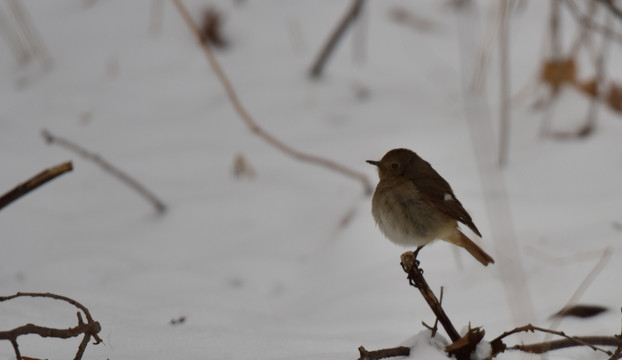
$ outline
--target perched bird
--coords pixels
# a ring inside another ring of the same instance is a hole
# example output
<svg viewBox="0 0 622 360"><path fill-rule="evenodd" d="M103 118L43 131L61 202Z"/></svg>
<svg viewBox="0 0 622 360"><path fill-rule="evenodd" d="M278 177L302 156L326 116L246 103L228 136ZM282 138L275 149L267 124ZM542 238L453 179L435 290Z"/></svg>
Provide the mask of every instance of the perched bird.
<svg viewBox="0 0 622 360"><path fill-rule="evenodd" d="M377 224L384 235L394 243L404 246L416 246L420 248L436 239L440 239L464 248L481 263L486 266L495 261L458 228L458 222L465 224L477 235L482 236L470 216L456 197L447 181L436 172L429 163L409 149L392 149L379 161L366 160L371 164L377 166L380 180L375 190L372 200L372 213Z"/></svg>

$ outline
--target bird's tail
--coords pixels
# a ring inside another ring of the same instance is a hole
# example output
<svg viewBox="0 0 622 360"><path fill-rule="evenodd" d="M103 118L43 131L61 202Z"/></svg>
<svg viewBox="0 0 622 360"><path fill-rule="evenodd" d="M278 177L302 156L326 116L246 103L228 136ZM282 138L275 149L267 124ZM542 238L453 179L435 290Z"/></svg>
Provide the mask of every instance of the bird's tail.
<svg viewBox="0 0 622 360"><path fill-rule="evenodd" d="M494 263L494 259L489 255L470 239L465 235L457 228L456 235L449 241L465 249L474 257L481 263L485 266L491 263Z"/></svg>

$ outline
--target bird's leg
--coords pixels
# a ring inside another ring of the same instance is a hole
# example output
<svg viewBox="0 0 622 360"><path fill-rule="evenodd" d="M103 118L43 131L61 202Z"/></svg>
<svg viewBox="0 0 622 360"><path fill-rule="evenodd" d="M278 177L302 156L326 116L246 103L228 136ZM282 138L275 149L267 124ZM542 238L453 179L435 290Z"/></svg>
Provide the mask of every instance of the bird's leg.
<svg viewBox="0 0 622 360"><path fill-rule="evenodd" d="M422 246L418 246L414 252L413 250L413 256L415 260L415 267L419 268L417 267L421 264L420 263L417 259L418 254L422 249L425 245L420 245Z"/></svg>
<svg viewBox="0 0 622 360"><path fill-rule="evenodd" d="M407 257L403 257L408 253L402 254L402 266L408 274L409 284L415 287L419 289L419 287L415 278L417 276L421 277L423 273L423 270L419 268L420 263L417 259L417 255L424 245L417 247L415 251L411 252L413 258ZM419 275L413 275L417 273Z"/></svg>

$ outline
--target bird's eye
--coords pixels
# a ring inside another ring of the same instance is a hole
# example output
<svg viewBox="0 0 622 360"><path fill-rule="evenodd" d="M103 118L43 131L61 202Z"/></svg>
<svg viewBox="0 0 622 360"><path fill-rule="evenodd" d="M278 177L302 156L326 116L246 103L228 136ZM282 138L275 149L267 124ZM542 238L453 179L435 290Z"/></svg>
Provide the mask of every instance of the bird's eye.
<svg viewBox="0 0 622 360"><path fill-rule="evenodd" d="M392 167L393 169L397 169L400 165L397 163L392 163Z"/></svg>

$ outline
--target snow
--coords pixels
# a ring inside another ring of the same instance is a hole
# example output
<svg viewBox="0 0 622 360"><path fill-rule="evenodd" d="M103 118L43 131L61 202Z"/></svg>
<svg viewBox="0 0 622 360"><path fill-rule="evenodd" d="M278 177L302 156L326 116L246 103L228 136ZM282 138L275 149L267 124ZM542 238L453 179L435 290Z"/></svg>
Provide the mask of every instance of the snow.
<svg viewBox="0 0 622 360"><path fill-rule="evenodd" d="M483 341L477 345L477 346L474 353L472 354L472 358L479 359L485 359L491 355L492 353L492 348L490 343Z"/></svg>
<svg viewBox="0 0 622 360"><path fill-rule="evenodd" d="M20 67L4 42L0 46L0 180L4 192L43 169L70 159L75 169L0 211L2 247L0 254L0 296L22 291L55 292L82 302L101 325L104 344L87 346L85 359L355 359L360 345L369 350L407 344L413 348L410 358L443 359L442 329L434 340L420 322L433 323L435 318L415 288L409 287L398 261L402 249L383 238L370 213L371 202L358 183L333 172L286 157L253 134L234 112L221 86L172 3L165 2L162 30L156 35L149 32L150 1L23 1L55 61L48 73L35 61ZM549 316L563 307L608 247L613 255L579 301L607 306L611 310L590 320L564 319L558 328L575 335L612 335L620 332L620 302L622 183L621 121L619 115L602 106L595 133L584 139L559 141L540 136L543 112L530 108L537 95L513 105L510 156L503 173L520 254L496 254L461 93L457 14L443 2L421 1L416 5L395 1L367 2L363 28L347 35L332 56L321 81L310 81L305 75L321 45L350 2L344 1L247 1L240 4L223 0L210 2L226 14L224 33L232 45L216 55L250 114L265 130L301 151L329 158L367 175L375 184L378 175L365 159L378 159L391 148L404 147L414 150L447 179L483 234L482 245L498 262L485 268L463 251L441 241L425 248L419 256L428 282L434 290L444 286L444 307L455 326L484 326L487 341L525 322L513 323L498 264L506 256L520 257L529 287L532 301L538 326L549 326ZM511 57L513 94L533 83L545 38L548 4L533 2L513 16ZM31 322L61 328L76 325L74 307L40 298L0 303L0 331ZM159 216L142 198L94 164L58 146L46 145L39 133L44 129L89 148L140 181L166 203L169 211ZM589 102L574 90L565 90L556 105L551 126L564 131L575 129L585 117ZM80 339L19 338L22 355L52 359L72 358ZM388 11L398 5L435 22L438 30L424 34L392 21ZM550 359L601 359L593 350L577 348L550 353ZM495 55L487 85L491 111L495 116L498 102ZM233 165L240 154L257 172L254 178L234 178ZM495 7L483 2L480 9L483 30ZM0 342L0 358L15 358L9 342ZM206 5L201 1L186 1L194 15ZM364 38L364 59L357 58L357 36ZM610 64L620 60L619 45L612 44ZM613 78L621 79L620 69L610 65ZM502 359L519 359L519 354L502 354ZM580 75L590 76L590 67L584 64ZM169 324L184 315L184 324ZM552 261L551 256L571 261Z"/></svg>
<svg viewBox="0 0 622 360"><path fill-rule="evenodd" d="M411 352L407 359L428 359L432 360L437 359L447 359L447 356L442 353L444 349L450 342L439 334L437 333L433 338L431 330L423 330L400 345L402 346L406 346L411 348Z"/></svg>

